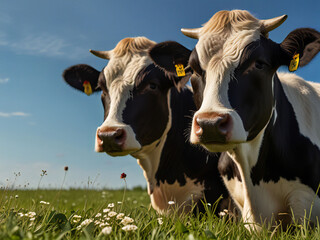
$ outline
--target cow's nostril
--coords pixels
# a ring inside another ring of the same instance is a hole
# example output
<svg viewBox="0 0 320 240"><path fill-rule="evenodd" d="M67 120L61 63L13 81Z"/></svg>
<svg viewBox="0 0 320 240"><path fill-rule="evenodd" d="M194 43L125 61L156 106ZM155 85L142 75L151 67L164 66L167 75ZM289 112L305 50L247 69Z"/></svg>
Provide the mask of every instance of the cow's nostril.
<svg viewBox="0 0 320 240"><path fill-rule="evenodd" d="M200 125L201 124L201 120L198 118L197 117L195 122L194 129L195 127L194 131L195 129L195 134L199 137L202 135L203 131L203 130Z"/></svg>
<svg viewBox="0 0 320 240"><path fill-rule="evenodd" d="M229 114L226 114L221 117L221 118L218 122L218 128L221 133L225 135L227 135L230 130L231 124L231 118Z"/></svg>
<svg viewBox="0 0 320 240"><path fill-rule="evenodd" d="M120 145L123 144L125 136L125 133L123 129L117 129L115 134L114 137L115 142Z"/></svg>

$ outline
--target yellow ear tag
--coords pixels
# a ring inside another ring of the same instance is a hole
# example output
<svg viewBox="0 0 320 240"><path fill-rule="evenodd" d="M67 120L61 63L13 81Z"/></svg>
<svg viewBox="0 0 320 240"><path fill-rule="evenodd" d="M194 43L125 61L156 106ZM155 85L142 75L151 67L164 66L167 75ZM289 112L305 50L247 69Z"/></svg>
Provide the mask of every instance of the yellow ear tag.
<svg viewBox="0 0 320 240"><path fill-rule="evenodd" d="M289 67L289 71L291 72L296 71L299 65L299 54L295 54L293 57L293 58L290 63Z"/></svg>
<svg viewBox="0 0 320 240"><path fill-rule="evenodd" d="M92 93L92 89L91 85L89 81L84 81L83 85L84 89L84 91L89 97Z"/></svg>
<svg viewBox="0 0 320 240"><path fill-rule="evenodd" d="M182 77L186 75L185 72L185 70L183 64L177 64L175 65L176 69L176 70L178 77Z"/></svg>

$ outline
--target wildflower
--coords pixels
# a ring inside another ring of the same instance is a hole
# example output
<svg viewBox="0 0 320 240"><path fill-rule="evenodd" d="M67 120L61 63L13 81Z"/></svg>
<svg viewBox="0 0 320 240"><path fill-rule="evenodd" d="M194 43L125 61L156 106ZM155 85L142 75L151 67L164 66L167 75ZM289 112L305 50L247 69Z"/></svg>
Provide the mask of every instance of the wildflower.
<svg viewBox="0 0 320 240"><path fill-rule="evenodd" d="M117 213L113 211L109 212L108 215L109 217L113 217L117 215Z"/></svg>
<svg viewBox="0 0 320 240"><path fill-rule="evenodd" d="M114 203L110 203L109 205L108 203L108 208L113 208L114 207Z"/></svg>
<svg viewBox="0 0 320 240"><path fill-rule="evenodd" d="M33 217L28 220L33 221L35 220L35 217Z"/></svg>
<svg viewBox="0 0 320 240"><path fill-rule="evenodd" d="M229 210L225 209L224 210L218 213L218 215L222 217L226 215L227 213L228 215L228 211Z"/></svg>
<svg viewBox="0 0 320 240"><path fill-rule="evenodd" d="M119 201L116 203L119 204L119 205L123 203Z"/></svg>
<svg viewBox="0 0 320 240"><path fill-rule="evenodd" d="M107 213L111 210L107 208L105 209L103 209L103 213Z"/></svg>
<svg viewBox="0 0 320 240"><path fill-rule="evenodd" d="M16 195L15 194L15 198L18 198L20 196Z"/></svg>
<svg viewBox="0 0 320 240"><path fill-rule="evenodd" d="M95 216L95 218L98 218L102 216L102 214L101 213L97 213Z"/></svg>
<svg viewBox="0 0 320 240"><path fill-rule="evenodd" d="M98 220L95 220L94 223L96 225L100 225L102 223Z"/></svg>
<svg viewBox="0 0 320 240"><path fill-rule="evenodd" d="M120 223L124 225L127 225L134 222L134 220L132 218L125 216Z"/></svg>
<svg viewBox="0 0 320 240"><path fill-rule="evenodd" d="M72 218L72 222L74 223L78 223L81 219L81 216L77 215L74 215Z"/></svg>
<svg viewBox="0 0 320 240"><path fill-rule="evenodd" d="M100 228L110 225L108 222L103 222L102 223L101 222L99 226Z"/></svg>
<svg viewBox="0 0 320 240"><path fill-rule="evenodd" d="M211 206L211 203L207 203L208 206Z"/></svg>
<svg viewBox="0 0 320 240"><path fill-rule="evenodd" d="M122 230L127 231L134 231L138 229L139 228L135 225L127 225L123 227L122 226Z"/></svg>
<svg viewBox="0 0 320 240"><path fill-rule="evenodd" d="M20 217L23 217L25 215L22 213L18 213L19 218Z"/></svg>
<svg viewBox="0 0 320 240"><path fill-rule="evenodd" d="M120 176L121 179L125 179L127 175L124 173L123 172Z"/></svg>
<svg viewBox="0 0 320 240"><path fill-rule="evenodd" d="M34 212L29 212L26 214L24 215L30 218L32 218L36 216L36 213Z"/></svg>
<svg viewBox="0 0 320 240"><path fill-rule="evenodd" d="M41 201L40 200L40 204L49 205L50 203L49 202Z"/></svg>
<svg viewBox="0 0 320 240"><path fill-rule="evenodd" d="M160 226L161 225L163 224L163 219L161 218L157 218L157 220Z"/></svg>
<svg viewBox="0 0 320 240"><path fill-rule="evenodd" d="M106 227L102 229L101 232L101 233L105 235L109 235L112 231L112 227Z"/></svg>
<svg viewBox="0 0 320 240"><path fill-rule="evenodd" d="M134 199L133 204L137 204L137 200L135 200Z"/></svg>
<svg viewBox="0 0 320 240"><path fill-rule="evenodd" d="M168 201L168 204L171 205L175 204L175 202L173 201Z"/></svg>
<svg viewBox="0 0 320 240"><path fill-rule="evenodd" d="M125 215L123 214L125 213L119 213L116 218L119 219L123 219Z"/></svg>
<svg viewBox="0 0 320 240"><path fill-rule="evenodd" d="M85 226L86 226L93 222L93 220L91 219L85 219L77 228L78 230Z"/></svg>

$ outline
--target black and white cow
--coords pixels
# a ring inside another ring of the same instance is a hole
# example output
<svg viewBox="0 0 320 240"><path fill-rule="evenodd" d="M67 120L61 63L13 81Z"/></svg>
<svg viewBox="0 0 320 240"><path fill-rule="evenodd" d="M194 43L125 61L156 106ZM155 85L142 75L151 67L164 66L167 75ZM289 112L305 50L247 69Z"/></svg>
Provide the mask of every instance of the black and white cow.
<svg viewBox="0 0 320 240"><path fill-rule="evenodd" d="M84 85L88 86L89 82L93 91L102 91L101 97L105 112L103 124L97 130L95 148L97 152L105 152L112 156L121 156L129 154L136 158L143 171L148 184L148 190L153 208L160 212L164 212L172 208L168 201L172 201L182 210L189 211L192 202L198 202L199 207L203 207L200 200L213 204L223 195L224 201L219 201L218 210L228 207L228 192L223 183L217 169L219 154L209 154L201 148L191 145L188 141L187 133L190 128L193 113L196 109L193 100L193 93L188 87L180 87L181 82L188 80L189 76L185 78L179 78L172 75L167 75L153 64L147 52L156 43L144 37L122 39L114 50L108 51L91 51L97 56L109 60L108 65L100 72L87 65L75 65L65 70L63 76L67 83L78 90L85 91Z"/></svg>
<svg viewBox="0 0 320 240"><path fill-rule="evenodd" d="M198 43L190 55L189 64L193 70L192 84L200 109L194 114L191 132L190 141L195 144L200 144L213 153L226 151L228 156L232 158L238 167L243 184L243 191L242 215L244 221L250 223L260 223L264 221L281 221L286 225L294 218L300 221L306 218L315 224L320 216L320 194L318 190L320 179L320 130L318 126L320 118L320 84L306 81L292 73L277 73L278 66L289 65L295 55L300 54L300 66L307 65L320 50L320 33L312 29L298 29L290 33L280 45L268 39L268 32L281 25L287 17L286 15L267 20L258 20L246 11L235 10L218 12L200 29L181 29L185 35L198 39ZM175 48L167 58L154 59L159 66L170 70L169 63L163 65L161 61L168 61L185 50L182 46ZM230 188L225 180L230 193L236 200L238 192L232 183Z"/></svg>

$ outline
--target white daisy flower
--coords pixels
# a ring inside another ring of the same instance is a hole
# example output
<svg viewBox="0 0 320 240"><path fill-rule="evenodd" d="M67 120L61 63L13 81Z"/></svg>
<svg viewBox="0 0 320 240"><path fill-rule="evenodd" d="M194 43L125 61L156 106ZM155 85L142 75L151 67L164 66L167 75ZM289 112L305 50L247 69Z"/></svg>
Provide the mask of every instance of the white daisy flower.
<svg viewBox="0 0 320 240"><path fill-rule="evenodd" d="M123 219L125 215L124 213L119 213L116 218L119 219Z"/></svg>
<svg viewBox="0 0 320 240"><path fill-rule="evenodd" d="M113 208L114 207L114 203L110 203L109 205L108 203L108 208Z"/></svg>
<svg viewBox="0 0 320 240"><path fill-rule="evenodd" d="M134 231L138 229L139 228L135 225L127 225L123 227L122 226L122 230L127 231Z"/></svg>
<svg viewBox="0 0 320 240"><path fill-rule="evenodd" d="M109 212L108 215L109 217L113 217L117 215L117 213L113 211Z"/></svg>
<svg viewBox="0 0 320 240"><path fill-rule="evenodd" d="M102 216L102 214L101 213L97 213L95 216L95 218L98 218Z"/></svg>
<svg viewBox="0 0 320 240"><path fill-rule="evenodd" d="M125 216L120 223L124 225L127 225L134 222L134 220L132 218Z"/></svg>
<svg viewBox="0 0 320 240"><path fill-rule="evenodd" d="M157 218L157 220L160 226L161 225L163 224L163 219L161 218Z"/></svg>
<svg viewBox="0 0 320 240"><path fill-rule="evenodd" d="M110 209L106 208L107 209L103 209L103 213L106 213L110 211Z"/></svg>
<svg viewBox="0 0 320 240"><path fill-rule="evenodd" d="M100 228L110 225L108 222L102 222L99 226Z"/></svg>
<svg viewBox="0 0 320 240"><path fill-rule="evenodd" d="M168 204L171 205L175 204L175 201L168 201Z"/></svg>
<svg viewBox="0 0 320 240"><path fill-rule="evenodd" d="M112 227L106 227L102 229L101 232L101 233L105 235L109 235L112 231Z"/></svg>
<svg viewBox="0 0 320 240"><path fill-rule="evenodd" d="M49 202L41 201L40 200L40 204L49 205L50 203Z"/></svg>

